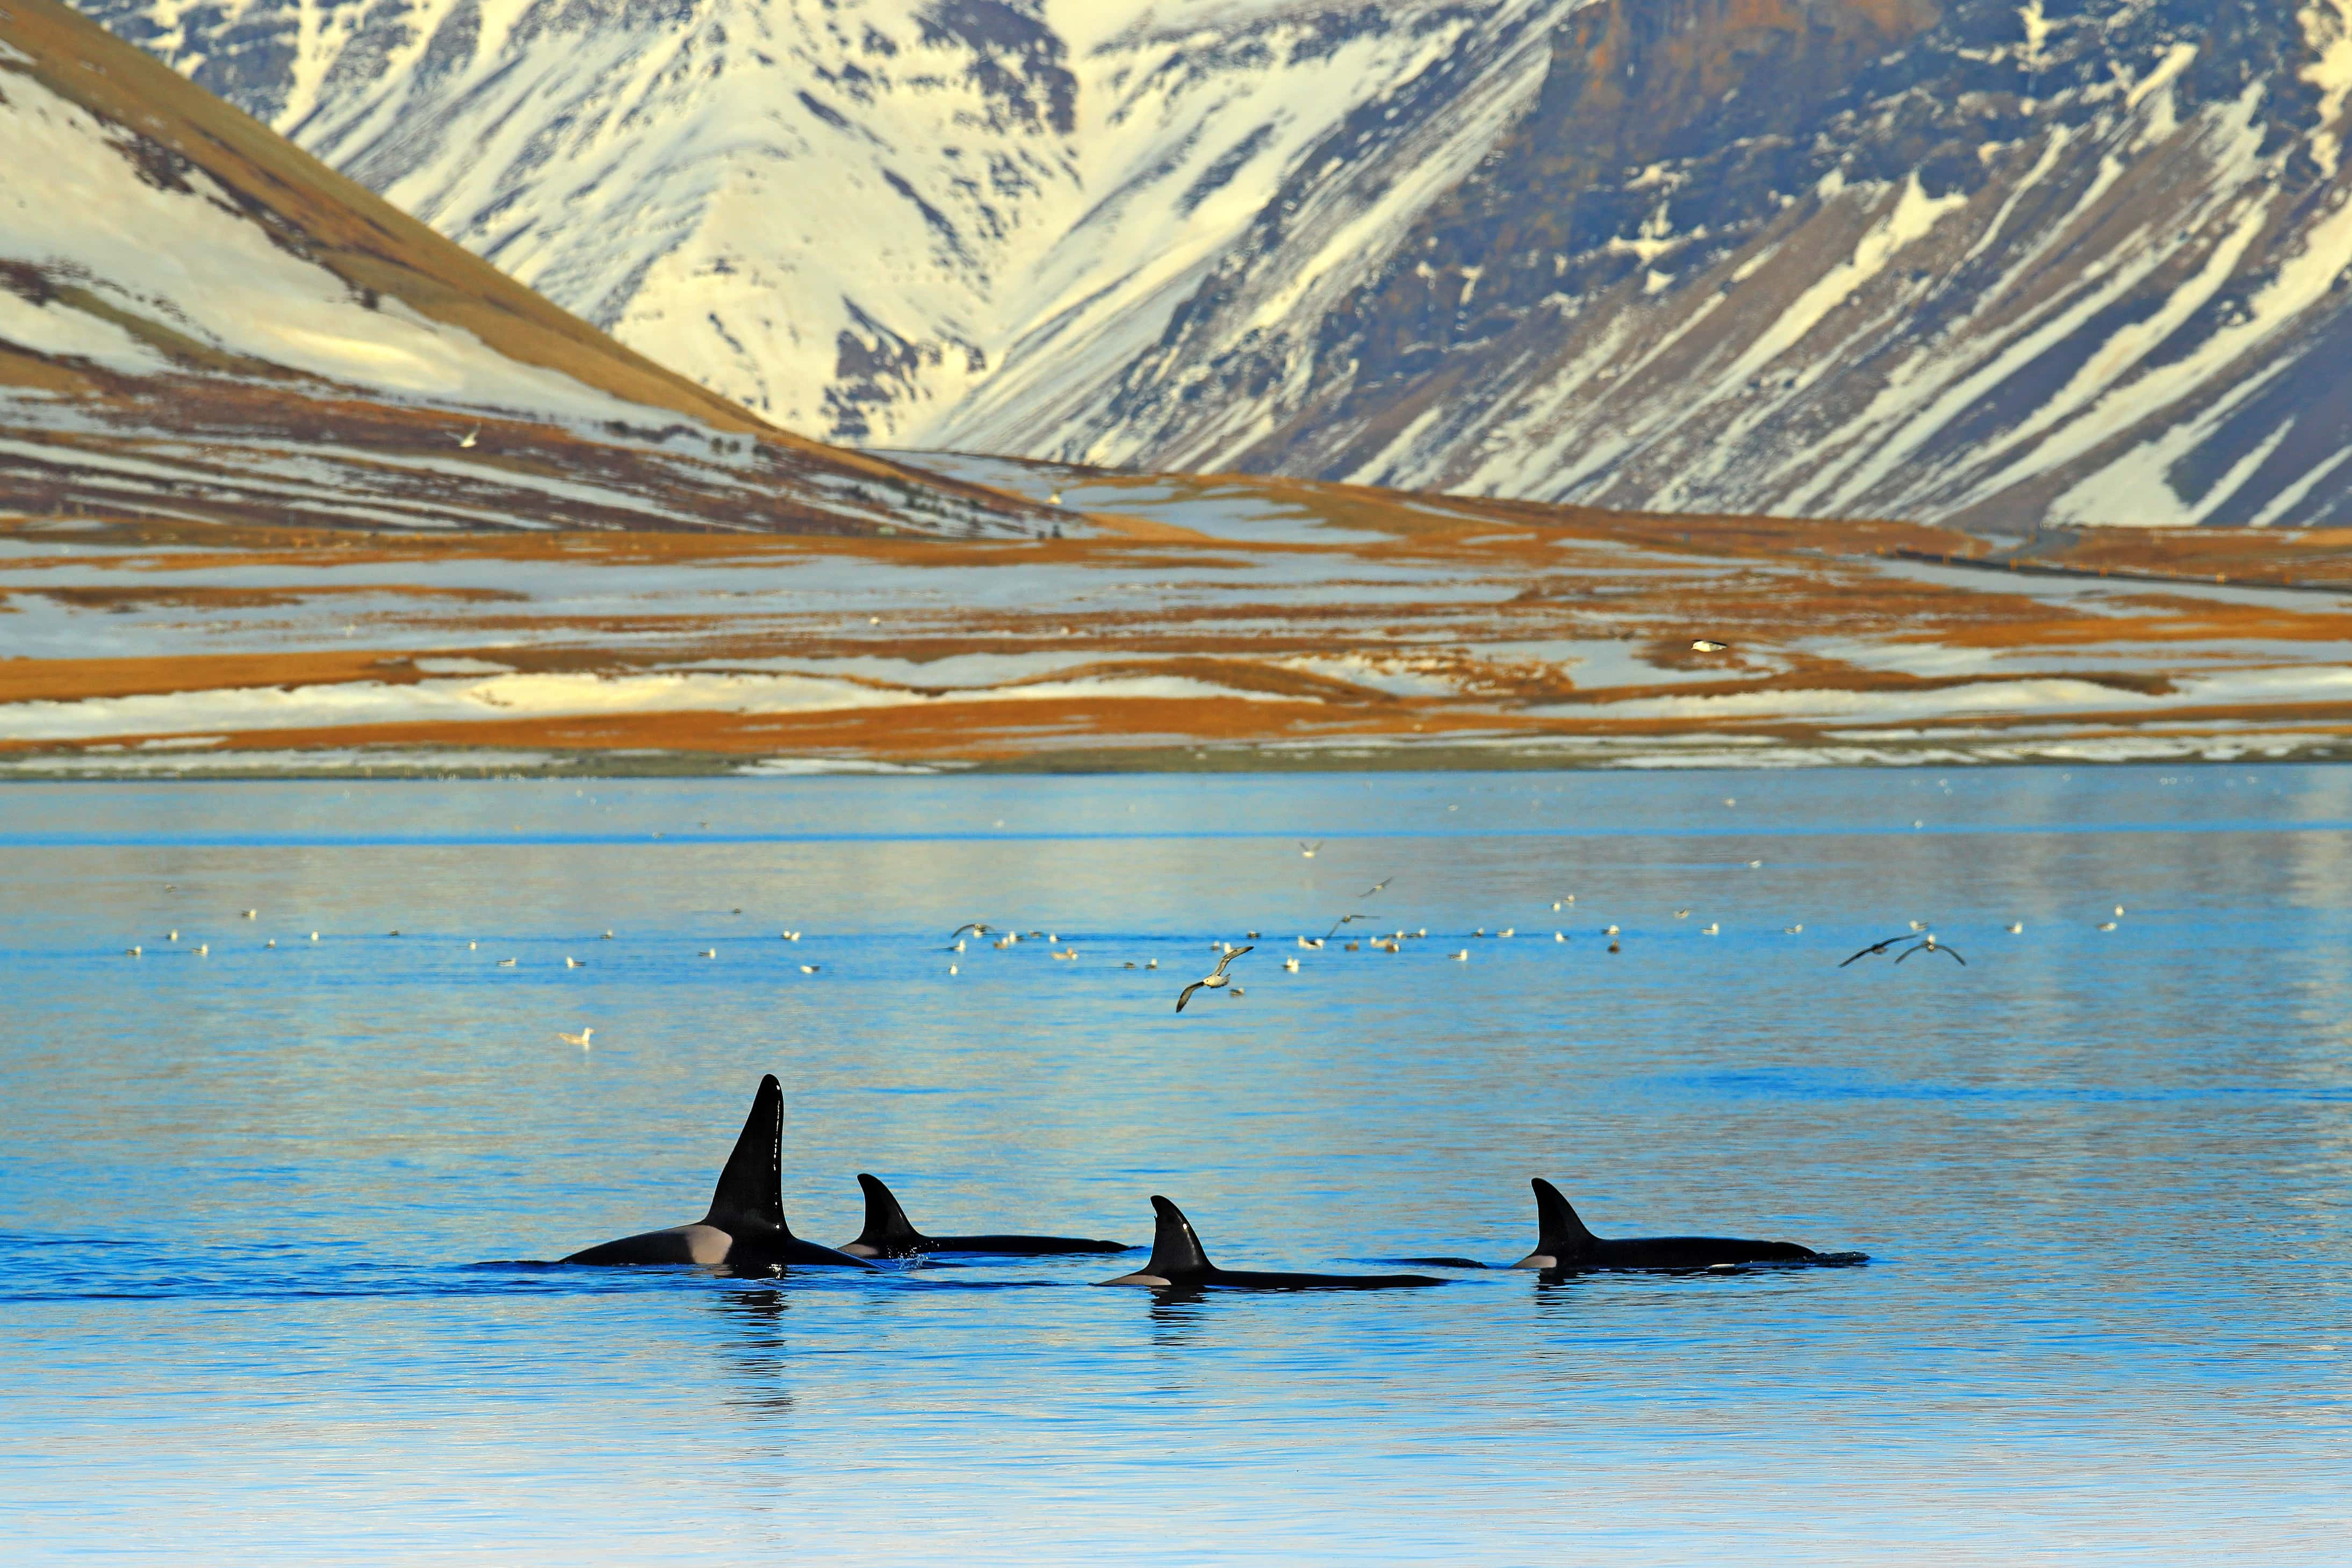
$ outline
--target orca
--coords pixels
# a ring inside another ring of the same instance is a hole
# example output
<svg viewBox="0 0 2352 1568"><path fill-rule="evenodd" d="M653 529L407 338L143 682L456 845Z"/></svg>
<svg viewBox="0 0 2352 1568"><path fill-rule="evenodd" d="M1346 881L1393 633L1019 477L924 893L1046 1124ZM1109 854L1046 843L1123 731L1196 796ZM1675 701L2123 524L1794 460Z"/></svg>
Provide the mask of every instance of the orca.
<svg viewBox="0 0 2352 1568"><path fill-rule="evenodd" d="M1822 1254L1794 1243L1695 1236L1601 1239L1589 1231L1563 1194L1540 1176L1531 1182L1537 1203L1539 1236L1535 1251L1510 1267L1554 1272L1601 1270L1696 1271L1754 1265L1842 1265L1865 1261L1864 1254Z"/></svg>
<svg viewBox="0 0 2352 1568"><path fill-rule="evenodd" d="M793 1236L781 1202L782 1090L777 1078L764 1075L738 1141L719 1177L709 1213L698 1222L619 1238L579 1251L560 1260L563 1264L611 1266L686 1264L759 1271L792 1265L872 1269L869 1262Z"/></svg>
<svg viewBox="0 0 2352 1568"><path fill-rule="evenodd" d="M1189 1220L1170 1199L1157 1194L1150 1197L1157 1217L1153 1251L1143 1269L1098 1283L1104 1285L1134 1285L1158 1289L1191 1289L1207 1288L1265 1289L1381 1289L1443 1285L1447 1281L1423 1275L1344 1275L1225 1270L1210 1262Z"/></svg>
<svg viewBox="0 0 2352 1568"><path fill-rule="evenodd" d="M902 1257L931 1253L959 1253L1027 1256L1119 1253L1133 1249L1126 1244L1085 1238L1001 1234L928 1237L915 1229L888 1186L869 1173L856 1176L866 1199L866 1221L860 1235L839 1250L857 1258Z"/></svg>

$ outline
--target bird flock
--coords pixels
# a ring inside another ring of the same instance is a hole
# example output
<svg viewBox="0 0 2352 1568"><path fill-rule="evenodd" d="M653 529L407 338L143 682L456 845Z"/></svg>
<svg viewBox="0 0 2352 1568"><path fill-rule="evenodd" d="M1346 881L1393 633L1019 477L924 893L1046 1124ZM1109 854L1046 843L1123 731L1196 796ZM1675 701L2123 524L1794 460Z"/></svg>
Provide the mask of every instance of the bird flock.
<svg viewBox="0 0 2352 1568"><path fill-rule="evenodd" d="M1336 942L1341 952L1403 952L1407 945L1429 938L1429 929L1396 927L1377 934L1340 936L1381 917L1366 910L1349 909L1339 913L1321 934L1296 934L1296 952L1280 960L1284 973L1301 974L1307 966L1298 954L1326 954ZM948 932L945 952L961 957L978 942L987 951L1008 952L1026 942L1043 942L1053 960L1078 966L1082 952L1075 942L1065 943L1057 932L1042 929L1023 931L974 919ZM1897 967L1915 956L1947 959L1966 969L1969 960L1923 920L1913 919L1905 931L1868 943L1835 964L1842 971L1869 958L1888 957ZM1238 1002L1247 994L1234 962L1256 951L1262 933L1252 929L1242 944L1221 939L1209 943L1217 958L1209 972L1183 984L1175 994L1173 1012L1181 1016L1200 993L1209 990ZM214 952L211 940L183 942L179 928L166 929L159 946L134 942L122 951L133 959L172 953L205 959ZM1386 875L1352 897L1350 904L1369 903L1384 894L1395 879ZM1611 954L1622 952L1623 927L1613 921L1597 928ZM1491 930L1482 924L1470 934L1476 941L1506 941L1519 935L1515 924ZM556 1030L556 1038L585 1051L595 1030L584 1025L576 1031ZM2094 927L2102 933L2119 930L2127 910L2119 903ZM1158 956L1121 960L1122 971L1157 972L1160 966ZM1578 896L1565 892L1548 900L1554 914L1574 911ZM588 969L590 961L567 952L557 960L566 972ZM695 962L716 963L722 954L716 945L691 949ZM522 957L509 952L491 960L496 970L522 968ZM1299 840L1301 857L1312 860L1324 847L1325 840ZM802 976L816 977L828 972L824 962L793 964ZM1444 951L1445 959L1467 964L1474 951L1467 945ZM1724 928L1718 919L1696 928L1700 937L1717 937ZM257 907L232 910L233 918L252 923L261 920ZM778 930L776 941L801 943L803 929ZM1672 920L1685 923L1695 916L1692 905L1672 909ZM2024 934L2025 922L2012 919L2000 928L2011 937ZM1801 921L1780 927L1783 936L1801 936L1807 929ZM1553 930L1552 942L1564 945L1574 939L1568 930ZM951 961L945 971L950 978L962 974L962 963ZM258 943L262 951L277 951L278 941L271 936ZM614 942L616 933L607 927L593 941ZM479 952L481 939L467 939L464 951ZM383 933L387 940L403 937L399 927ZM321 932L310 931L306 942L320 944ZM1751 859L1746 868L1761 869L1764 862ZM165 892L178 892L177 884L164 884Z"/></svg>

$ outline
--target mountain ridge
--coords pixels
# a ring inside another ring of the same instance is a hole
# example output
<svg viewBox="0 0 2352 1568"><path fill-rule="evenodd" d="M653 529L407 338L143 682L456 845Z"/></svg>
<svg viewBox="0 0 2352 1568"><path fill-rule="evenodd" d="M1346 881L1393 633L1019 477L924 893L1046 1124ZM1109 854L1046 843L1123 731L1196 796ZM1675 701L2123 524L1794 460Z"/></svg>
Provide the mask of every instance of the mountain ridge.
<svg viewBox="0 0 2352 1568"><path fill-rule="evenodd" d="M2352 85L2352 2L2121 0L1240 0L1178 8L1144 0L688 0L654 11L596 0L89 1L92 13L278 121L305 143L645 351L789 424L858 443L957 447L1135 468L1229 468L1643 509L1906 516L2004 533L2088 522L2313 524L2352 513L2352 406L2331 368L2347 344L2338 281L2352 259L2342 141Z"/></svg>
<svg viewBox="0 0 2352 1568"><path fill-rule="evenodd" d="M1047 510L783 432L603 335L70 10L49 0L10 0L0 11L0 133L12 153L0 179L0 503L37 514L83 510L111 518L350 526L992 531L1025 533L1052 525Z"/></svg>

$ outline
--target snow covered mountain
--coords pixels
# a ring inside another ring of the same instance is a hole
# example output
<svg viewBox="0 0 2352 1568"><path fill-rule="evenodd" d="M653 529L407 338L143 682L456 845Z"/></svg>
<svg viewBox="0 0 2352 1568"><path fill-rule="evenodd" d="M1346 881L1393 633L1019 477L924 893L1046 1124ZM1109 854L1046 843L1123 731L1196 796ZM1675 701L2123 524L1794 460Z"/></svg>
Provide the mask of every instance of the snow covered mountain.
<svg viewBox="0 0 2352 1568"><path fill-rule="evenodd" d="M1057 515L1027 502L788 435L612 342L53 0L5 0L0 20L0 510L165 526L226 522L446 529L599 527L813 532L1032 532Z"/></svg>
<svg viewBox="0 0 2352 1568"><path fill-rule="evenodd" d="M788 425L843 440L971 447L1105 464L1263 470L1635 507L1913 516L2004 531L2048 521L2311 523L2352 516L2352 385L2343 376L2352 216L2341 139L2352 90L2352 0L84 0L86 9L503 268L656 359Z"/></svg>

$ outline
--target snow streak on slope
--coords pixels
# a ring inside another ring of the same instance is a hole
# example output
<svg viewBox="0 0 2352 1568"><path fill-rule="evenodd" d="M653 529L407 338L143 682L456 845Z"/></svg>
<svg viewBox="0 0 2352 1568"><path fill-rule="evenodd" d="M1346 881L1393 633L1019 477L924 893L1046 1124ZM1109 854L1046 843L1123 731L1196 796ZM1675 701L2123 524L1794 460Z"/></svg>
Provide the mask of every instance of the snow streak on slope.
<svg viewBox="0 0 2352 1568"><path fill-rule="evenodd" d="M1651 508L1909 515L2001 530L2068 521L2311 523L2352 512L2352 385L2333 373L2352 340L2337 282L2352 261L2343 133L2352 93L2352 0L88 0L92 10L481 253L663 362L793 425L845 439L951 445L1100 464L1248 468Z"/></svg>

